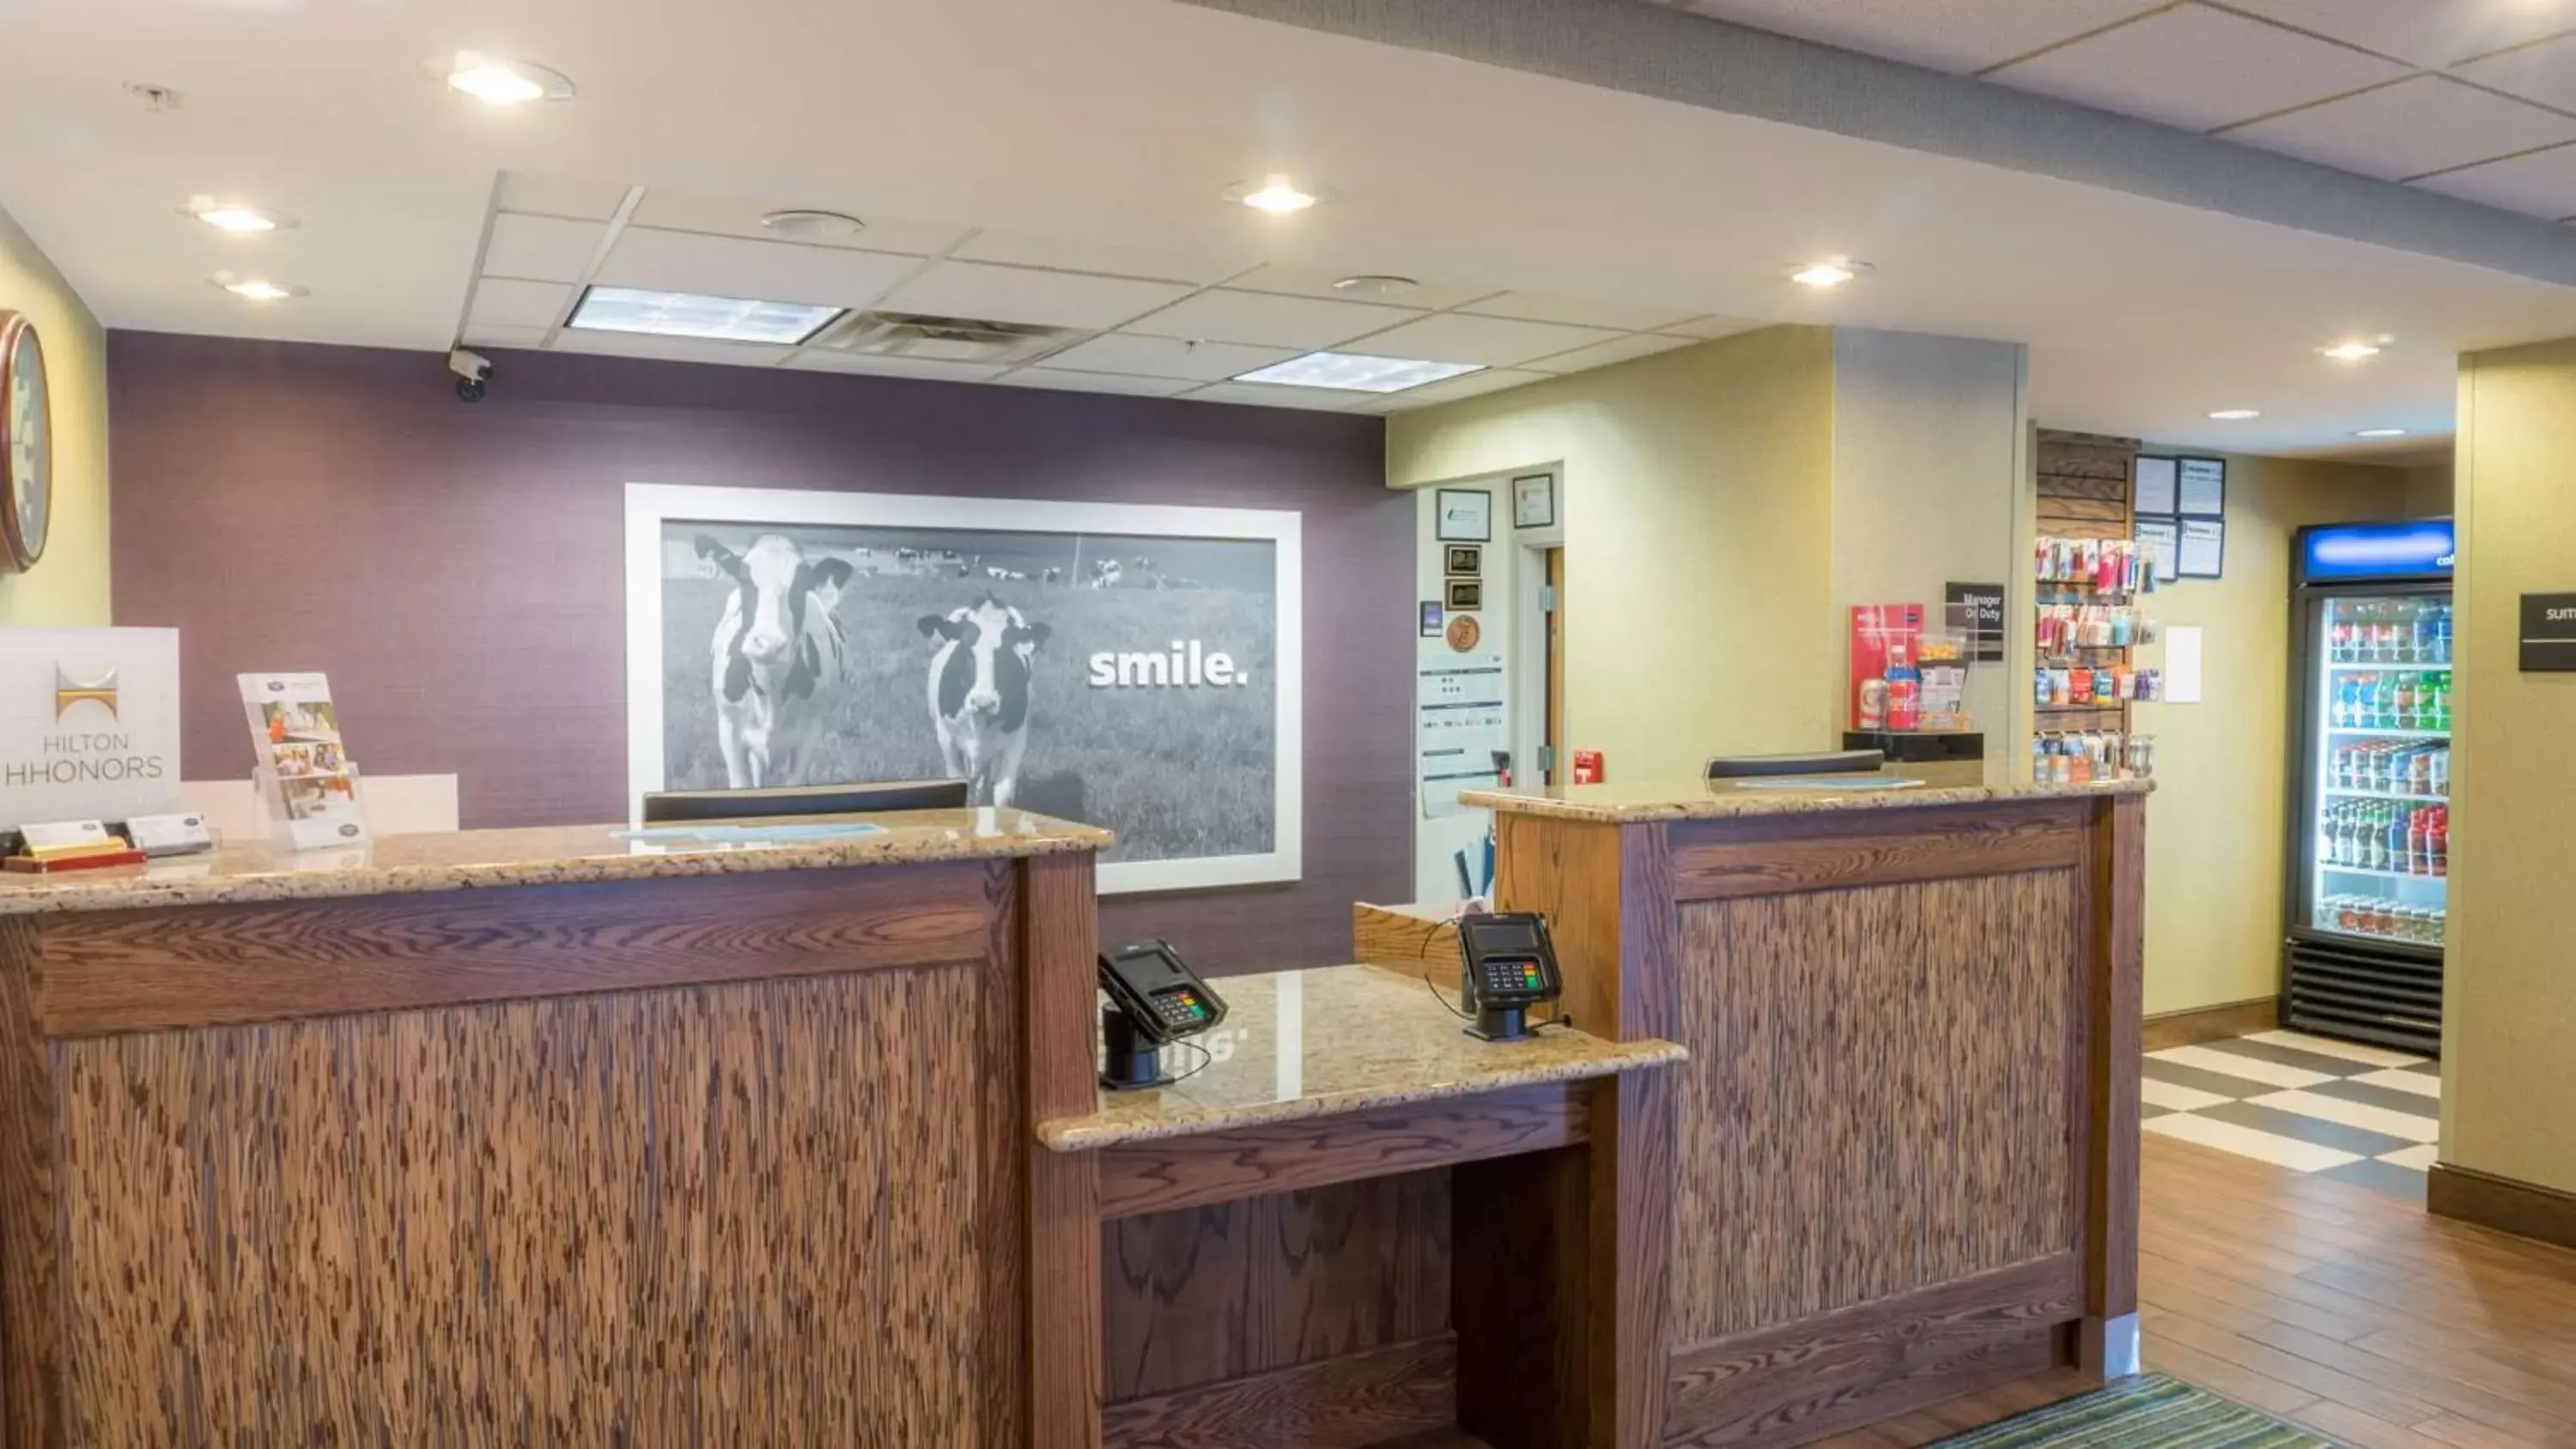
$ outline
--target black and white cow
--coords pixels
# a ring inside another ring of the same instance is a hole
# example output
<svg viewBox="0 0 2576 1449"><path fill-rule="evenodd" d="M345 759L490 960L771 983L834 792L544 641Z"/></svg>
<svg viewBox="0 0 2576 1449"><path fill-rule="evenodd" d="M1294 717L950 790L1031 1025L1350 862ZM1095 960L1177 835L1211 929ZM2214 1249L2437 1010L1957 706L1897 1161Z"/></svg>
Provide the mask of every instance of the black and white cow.
<svg viewBox="0 0 2576 1449"><path fill-rule="evenodd" d="M972 803L1010 806L1026 747L1030 707L1030 682L1032 654L1052 634L1049 624L1029 622L1019 610L987 596L974 605L919 618L917 627L935 646L928 673L928 698L947 774L970 781Z"/></svg>
<svg viewBox="0 0 2576 1449"><path fill-rule="evenodd" d="M734 584L711 642L712 684L728 787L737 789L799 783L802 758L827 719L834 715L850 680L849 646L833 611L854 570L841 558L807 559L793 540L767 533L740 556L707 534L695 537L694 550Z"/></svg>

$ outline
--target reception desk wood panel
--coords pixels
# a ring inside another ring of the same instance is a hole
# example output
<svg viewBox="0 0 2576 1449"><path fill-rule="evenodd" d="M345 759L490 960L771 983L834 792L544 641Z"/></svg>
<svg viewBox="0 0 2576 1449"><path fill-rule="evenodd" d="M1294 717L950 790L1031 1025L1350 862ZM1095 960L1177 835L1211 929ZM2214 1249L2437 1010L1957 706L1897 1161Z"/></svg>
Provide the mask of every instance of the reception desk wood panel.
<svg viewBox="0 0 2576 1449"><path fill-rule="evenodd" d="M1028 1208L1033 1141L1022 1045L1031 947L1029 868L1080 875L1079 980L1089 989L1089 831L993 836L929 825L892 831L914 850L779 853L774 873L636 862L542 884L520 864L459 868L465 888L439 890L362 861L336 882L358 894L319 900L314 879L272 890L256 866L216 868L197 891L165 873L147 909L27 908L33 896L1 896L0 999L14 1102L5 1130L8 1409L11 1445L344 1443L1020 1445L1030 1437Z"/></svg>
<svg viewBox="0 0 2576 1449"><path fill-rule="evenodd" d="M1617 1424L1595 1425L1595 1445L1788 1445L1884 1419L1939 1398L2076 1361L2120 1367L2134 1342L2135 1180L2143 786L2119 784L2084 791L1928 789L1863 796L1569 791L1558 797L1473 796L1499 809L1499 906L1549 915L1576 1017L1682 1042L1688 1062L1622 1088L1669 1091L1670 1139L1628 1163L1615 1122L1595 1121L1594 1201L1618 1203L1636 1229L1604 1271L1634 1291L1607 1324L1624 1396ZM1654 1223L1637 1203L1664 1203L1669 1219Z"/></svg>

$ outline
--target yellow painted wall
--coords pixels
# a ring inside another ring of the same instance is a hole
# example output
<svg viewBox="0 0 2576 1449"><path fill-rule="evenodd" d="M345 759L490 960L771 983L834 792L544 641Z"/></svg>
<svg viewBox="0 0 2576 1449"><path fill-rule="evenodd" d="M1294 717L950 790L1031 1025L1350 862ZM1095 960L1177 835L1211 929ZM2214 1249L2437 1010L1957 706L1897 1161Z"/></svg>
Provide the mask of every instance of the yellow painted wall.
<svg viewBox="0 0 2576 1449"><path fill-rule="evenodd" d="M1602 749L1613 781L1690 781L1712 753L1815 749L1831 741L1841 648L1830 605L1833 343L1829 328L1775 327L1486 397L1394 415L1388 423L1388 483L1398 488L1561 461L1566 558L1566 731L1572 747Z"/></svg>
<svg viewBox="0 0 2576 1449"><path fill-rule="evenodd" d="M0 210L0 308L25 313L36 326L46 354L54 441L53 516L45 555L27 575L0 573L0 625L103 626L110 622L107 410L104 330L52 264L6 213Z"/></svg>
<svg viewBox="0 0 2576 1449"><path fill-rule="evenodd" d="M2576 452L2576 340L2470 355L2461 360L2455 510L2462 546L2456 624L2450 935L2446 955L2443 1161L2495 1175L2576 1193L2576 918L2576 894L2566 887L2567 843L2576 814L2576 753L2569 750L2569 723L2576 718L2576 674L2520 673L2518 663L2519 596L2526 592L2576 592L2576 486L2568 470Z"/></svg>
<svg viewBox="0 0 2576 1449"><path fill-rule="evenodd" d="M2149 806L2145 1010L2153 1015L2275 996L2281 943L2288 799L2291 541L2298 526L2404 515L2407 477L2401 469L2238 455L2228 457L2227 532L2223 579L2179 582L2148 598L2149 611L2165 625L2204 629L2203 702L2140 704L2133 727L2156 739L2157 790ZM2163 646L2138 650L2141 664L2162 665ZM2201 452L2148 445L2147 452Z"/></svg>

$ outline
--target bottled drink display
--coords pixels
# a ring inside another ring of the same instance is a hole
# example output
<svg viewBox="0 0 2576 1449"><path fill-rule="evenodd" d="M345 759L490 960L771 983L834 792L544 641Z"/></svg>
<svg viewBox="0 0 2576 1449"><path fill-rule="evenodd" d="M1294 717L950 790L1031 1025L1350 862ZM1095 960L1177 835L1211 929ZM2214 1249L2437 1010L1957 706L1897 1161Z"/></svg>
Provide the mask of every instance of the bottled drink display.
<svg viewBox="0 0 2576 1449"><path fill-rule="evenodd" d="M2449 848L2448 804L2452 715L2452 604L2445 596L2335 598L2325 605L2320 681L2312 885L2313 923L2319 930L2438 946L2444 936Z"/></svg>

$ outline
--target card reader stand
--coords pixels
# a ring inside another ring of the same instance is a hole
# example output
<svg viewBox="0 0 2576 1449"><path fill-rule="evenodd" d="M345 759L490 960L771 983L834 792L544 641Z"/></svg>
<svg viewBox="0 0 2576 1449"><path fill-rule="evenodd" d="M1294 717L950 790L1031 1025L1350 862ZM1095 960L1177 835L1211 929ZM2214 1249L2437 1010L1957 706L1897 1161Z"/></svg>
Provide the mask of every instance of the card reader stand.
<svg viewBox="0 0 2576 1449"><path fill-rule="evenodd" d="M1098 1079L1101 1086L1112 1091L1137 1090L1172 1085L1175 1079L1162 1071L1158 1043L1138 1030L1135 1020L1116 1004L1104 1004L1101 1009L1101 1026L1104 1051Z"/></svg>
<svg viewBox="0 0 2576 1449"><path fill-rule="evenodd" d="M1461 957L1461 998L1473 1012L1466 1033L1490 1042L1522 1041L1535 1034L1528 1015L1529 1007L1558 999L1563 987L1544 918L1528 913L1487 913L1466 915L1457 922Z"/></svg>

